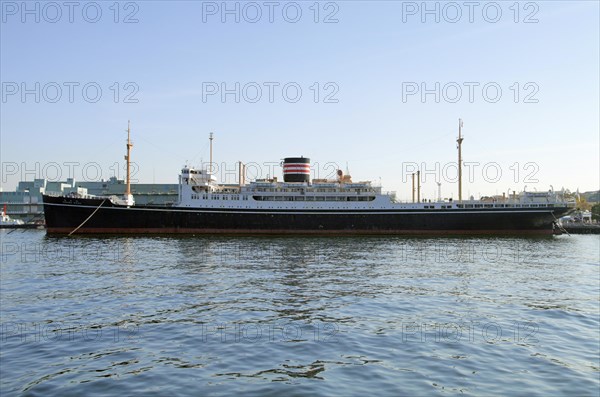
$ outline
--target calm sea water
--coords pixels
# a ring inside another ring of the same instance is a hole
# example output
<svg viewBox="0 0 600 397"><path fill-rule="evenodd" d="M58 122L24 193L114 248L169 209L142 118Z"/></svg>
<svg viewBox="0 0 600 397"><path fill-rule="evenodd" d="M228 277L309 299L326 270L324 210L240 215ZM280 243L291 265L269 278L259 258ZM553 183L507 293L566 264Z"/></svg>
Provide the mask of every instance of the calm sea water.
<svg viewBox="0 0 600 397"><path fill-rule="evenodd" d="M167 237L47 237L44 231L2 231L0 396L221 395L275 396L380 395L519 395L536 396L559 395L598 396L600 385L600 302L600 238L596 236L565 236L537 239L511 238L451 238L345 237L341 238Z"/></svg>

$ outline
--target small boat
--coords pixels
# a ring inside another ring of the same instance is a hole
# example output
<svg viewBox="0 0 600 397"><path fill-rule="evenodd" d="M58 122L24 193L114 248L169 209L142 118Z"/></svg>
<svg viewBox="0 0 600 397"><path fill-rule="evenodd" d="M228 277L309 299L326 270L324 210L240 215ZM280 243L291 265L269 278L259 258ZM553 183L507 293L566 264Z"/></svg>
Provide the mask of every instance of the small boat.
<svg viewBox="0 0 600 397"><path fill-rule="evenodd" d="M21 228L26 227L26 224L22 220L10 218L7 213L7 205L5 204L3 208L0 220L0 228Z"/></svg>

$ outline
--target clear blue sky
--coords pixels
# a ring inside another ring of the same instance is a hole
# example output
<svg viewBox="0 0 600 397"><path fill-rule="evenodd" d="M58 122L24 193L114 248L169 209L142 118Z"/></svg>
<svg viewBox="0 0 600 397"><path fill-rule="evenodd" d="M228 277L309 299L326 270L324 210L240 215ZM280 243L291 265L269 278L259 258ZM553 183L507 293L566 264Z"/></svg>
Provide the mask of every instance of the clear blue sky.
<svg viewBox="0 0 600 397"><path fill-rule="evenodd" d="M24 174L55 177L57 163L64 179L68 176L66 162L76 162L74 175L77 180L94 179L97 168L83 165L97 162L105 180L114 173L113 163L123 163L126 122L130 118L135 146L132 156L139 168L134 178L140 182L175 183L181 165L208 161L208 133L215 132L215 161L233 169L237 160L256 163L277 162L283 157L303 155L321 164L321 178L332 171L322 166L329 161L349 168L355 180L380 180L386 190L396 190L401 198L409 199L411 163L433 170L438 162L443 197L457 196L454 172L458 118L464 119L464 161L478 163L463 190L475 196L501 193L508 190L564 188L583 191L599 189L599 74L599 1L557 1L480 3L471 11L462 1L448 7L447 2L427 2L429 10L438 7L439 15L422 13L422 2L362 1L310 2L274 2L272 23L266 3L227 2L228 9L239 9L239 24L233 14L222 14L222 2L174 1L100 2L77 2L72 12L59 1L60 11L45 2L28 2L29 15L19 2L2 1L1 42L1 133L2 189L11 191ZM240 103L233 96L207 95L207 90L224 84L232 90L240 82ZM432 172L423 183L423 195L433 199L438 189ZM409 95L408 89L434 89L439 82L439 104L433 95ZM293 104L294 86L282 94L286 82L302 89L302 97ZM35 94L20 95L23 87L34 91L39 82L40 103L35 103ZM276 83L272 104L269 100L268 82ZM94 85L102 90L102 97L93 104ZM252 83L262 86L262 96L255 104L256 87ZM123 100L137 88L134 104ZM81 90L85 83L93 83L86 98ZM472 102L466 83L475 83ZM71 102L67 84L76 83ZM331 93L337 103L325 103L325 97ZM55 83L62 88L62 96L57 99ZM456 101L456 86L461 87L462 97ZM495 87L503 93L495 103ZM125 18L137 19L137 23L122 23ZM231 176L220 175L221 180L231 181ZM481 91L488 84L487 97Z"/></svg>

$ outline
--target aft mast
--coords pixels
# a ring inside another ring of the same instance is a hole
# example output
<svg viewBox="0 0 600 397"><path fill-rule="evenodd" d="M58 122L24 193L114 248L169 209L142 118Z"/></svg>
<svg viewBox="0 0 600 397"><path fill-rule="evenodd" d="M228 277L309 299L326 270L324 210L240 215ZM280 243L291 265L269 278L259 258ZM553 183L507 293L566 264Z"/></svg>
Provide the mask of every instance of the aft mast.
<svg viewBox="0 0 600 397"><path fill-rule="evenodd" d="M461 147L463 140L462 133L462 129L463 123L462 119L459 119L459 133L457 141L458 155L458 199L460 203L462 200L462 154Z"/></svg>
<svg viewBox="0 0 600 397"><path fill-rule="evenodd" d="M210 154L209 171L208 169L209 174L212 174L213 170L213 132L210 132L209 138L210 144Z"/></svg>
<svg viewBox="0 0 600 397"><path fill-rule="evenodd" d="M131 180L130 175L130 167L131 149L133 145L130 138L130 121L128 121L127 138L127 143L126 145L127 153L125 157L126 163L126 173L127 171L126 179L126 183L125 200L127 206L134 206L134 199L131 193L130 180Z"/></svg>

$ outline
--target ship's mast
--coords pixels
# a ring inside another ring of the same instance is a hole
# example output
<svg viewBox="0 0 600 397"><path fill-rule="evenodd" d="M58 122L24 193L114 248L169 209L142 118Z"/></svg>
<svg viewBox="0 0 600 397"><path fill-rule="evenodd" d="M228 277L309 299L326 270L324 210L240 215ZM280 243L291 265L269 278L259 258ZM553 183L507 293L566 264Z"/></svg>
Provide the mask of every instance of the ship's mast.
<svg viewBox="0 0 600 397"><path fill-rule="evenodd" d="M420 202L421 202L420 195L421 184L420 177L420 170L418 170L417 173L417 201Z"/></svg>
<svg viewBox="0 0 600 397"><path fill-rule="evenodd" d="M415 200L415 173L412 173L412 201L414 204Z"/></svg>
<svg viewBox="0 0 600 397"><path fill-rule="evenodd" d="M128 205L134 205L133 197L131 193L130 180L130 157L131 149L133 145L130 138L130 121L128 121L127 138L127 142L126 146L127 150L127 154L124 159L127 161L126 166L126 186L125 199Z"/></svg>
<svg viewBox="0 0 600 397"><path fill-rule="evenodd" d="M459 202L462 201L462 157L461 146L463 141L462 132L462 128L463 124L462 119L459 119L459 135L457 141L458 147L457 145L458 151L458 196Z"/></svg>
<svg viewBox="0 0 600 397"><path fill-rule="evenodd" d="M212 174L213 168L213 134L211 131L209 136L210 146L210 156L209 169L209 173Z"/></svg>

